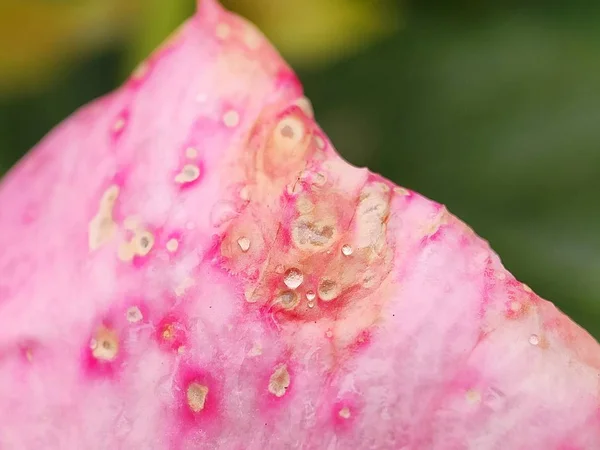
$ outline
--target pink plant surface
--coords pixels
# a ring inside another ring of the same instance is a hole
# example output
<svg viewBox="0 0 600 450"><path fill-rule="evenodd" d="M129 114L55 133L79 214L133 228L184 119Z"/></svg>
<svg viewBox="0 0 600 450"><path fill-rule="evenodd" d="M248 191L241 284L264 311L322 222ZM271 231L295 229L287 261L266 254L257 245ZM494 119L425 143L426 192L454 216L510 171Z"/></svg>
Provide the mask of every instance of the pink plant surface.
<svg viewBox="0 0 600 450"><path fill-rule="evenodd" d="M317 123L295 75L255 27L222 9L214 0L202 0L198 12L117 91L82 109L53 131L6 176L0 188L0 450L209 449L587 450L600 450L600 349L593 338L506 271L487 243L440 205L341 159Z"/></svg>

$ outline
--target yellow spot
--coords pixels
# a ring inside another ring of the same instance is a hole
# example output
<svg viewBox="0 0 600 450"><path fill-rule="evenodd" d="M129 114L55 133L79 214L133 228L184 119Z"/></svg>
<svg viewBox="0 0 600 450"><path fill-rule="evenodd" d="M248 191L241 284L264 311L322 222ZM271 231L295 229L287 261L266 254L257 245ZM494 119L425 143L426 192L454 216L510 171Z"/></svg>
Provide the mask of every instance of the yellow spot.
<svg viewBox="0 0 600 450"><path fill-rule="evenodd" d="M284 277L284 284L290 289L294 290L298 288L302 284L304 277L301 271L295 268L291 268L286 271Z"/></svg>
<svg viewBox="0 0 600 450"><path fill-rule="evenodd" d="M234 110L230 110L224 114L223 119L224 124L229 128L231 128L236 127L239 123L240 118L238 113Z"/></svg>
<svg viewBox="0 0 600 450"><path fill-rule="evenodd" d="M394 193L401 196L407 196L409 193L410 192L406 189L401 187L395 187L394 189Z"/></svg>
<svg viewBox="0 0 600 450"><path fill-rule="evenodd" d="M259 356L262 355L262 347L259 343L255 343L252 348L248 351L248 356L253 357Z"/></svg>
<svg viewBox="0 0 600 450"><path fill-rule="evenodd" d="M472 389L466 392L466 400L471 404L476 404L480 402L482 397L481 398L481 394L477 391Z"/></svg>
<svg viewBox="0 0 600 450"><path fill-rule="evenodd" d="M300 301L298 294L293 291L285 291L278 295L276 302L279 304L286 310L291 310L297 307Z"/></svg>
<svg viewBox="0 0 600 450"><path fill-rule="evenodd" d="M191 382L188 386L186 394L188 406L193 412L197 413L203 410L205 406L206 399L209 391L208 387L203 385L196 382Z"/></svg>
<svg viewBox="0 0 600 450"><path fill-rule="evenodd" d="M132 74L132 78L135 80L140 80L144 78L148 72L149 70L149 64L145 61L143 61L136 67Z"/></svg>
<svg viewBox="0 0 600 450"><path fill-rule="evenodd" d="M113 361L117 356L119 349L119 341L116 332L103 326L100 327L91 341L90 346L94 358L101 361Z"/></svg>
<svg viewBox="0 0 600 450"><path fill-rule="evenodd" d="M176 252L179 246L179 243L177 239L173 238L166 243L166 247L168 251L172 253Z"/></svg>
<svg viewBox="0 0 600 450"><path fill-rule="evenodd" d="M198 179L200 175L200 170L197 166L190 164L186 164L181 171L181 172L176 175L175 180L178 184L183 184L192 182Z"/></svg>
<svg viewBox="0 0 600 450"><path fill-rule="evenodd" d="M230 34L231 30L228 24L224 23L219 23L216 28L216 33L215 33L218 38L223 40L228 38Z"/></svg>
<svg viewBox="0 0 600 450"><path fill-rule="evenodd" d="M88 241L89 249L93 251L98 249L112 239L116 232L117 226L113 219L113 211L115 203L119 194L119 188L113 185L103 194L98 211L94 218L90 222L88 228Z"/></svg>
<svg viewBox="0 0 600 450"><path fill-rule="evenodd" d="M135 230L133 238L128 242L122 243L119 249L118 256L123 261L131 261L136 255L144 257L149 254L153 247L155 242L154 236L149 231Z"/></svg>
<svg viewBox="0 0 600 450"><path fill-rule="evenodd" d="M169 324L164 327L162 334L163 339L168 340L172 340L174 337L174 331L175 333L174 326L171 324Z"/></svg>
<svg viewBox="0 0 600 450"><path fill-rule="evenodd" d="M128 322L132 323L136 323L142 320L143 316L141 311L138 307L134 306L131 307L127 309L126 316Z"/></svg>
<svg viewBox="0 0 600 450"><path fill-rule="evenodd" d="M244 32L243 36L243 40L246 46L251 50L257 50L260 46L262 38L259 32L252 26L247 26Z"/></svg>
<svg viewBox="0 0 600 450"><path fill-rule="evenodd" d="M185 152L186 157L189 159L196 159L198 156L198 151L196 148L192 147L188 147Z"/></svg>
<svg viewBox="0 0 600 450"><path fill-rule="evenodd" d="M327 302L333 300L338 297L341 292L341 289L339 285L336 281L327 278L323 278L319 284L318 290L318 294L320 299Z"/></svg>
<svg viewBox="0 0 600 450"><path fill-rule="evenodd" d="M281 397L285 394L287 389L290 385L290 377L289 373L285 364L277 366L270 378L268 388L269 392L277 397Z"/></svg>
<svg viewBox="0 0 600 450"><path fill-rule="evenodd" d="M242 252L246 252L250 249L251 243L249 238L245 237L242 237L237 240L238 245L240 248Z"/></svg>
<svg viewBox="0 0 600 450"><path fill-rule="evenodd" d="M125 126L125 119L121 118L119 118L113 125L113 130L114 132L118 132L122 130Z"/></svg>
<svg viewBox="0 0 600 450"><path fill-rule="evenodd" d="M344 419L348 419L351 417L351 413L349 408L347 407L343 407L339 412L339 416Z"/></svg>

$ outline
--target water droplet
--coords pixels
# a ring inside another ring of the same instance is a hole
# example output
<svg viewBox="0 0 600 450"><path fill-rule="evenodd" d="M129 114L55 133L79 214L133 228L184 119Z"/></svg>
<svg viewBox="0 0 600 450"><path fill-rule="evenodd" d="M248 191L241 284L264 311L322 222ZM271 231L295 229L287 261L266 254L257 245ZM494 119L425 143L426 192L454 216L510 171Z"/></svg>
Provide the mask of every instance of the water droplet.
<svg viewBox="0 0 600 450"><path fill-rule="evenodd" d="M281 304L282 307L287 310L291 310L295 308L299 304L300 300L298 294L293 291L283 291L277 298L277 303Z"/></svg>
<svg viewBox="0 0 600 450"><path fill-rule="evenodd" d="M142 320L143 316L141 311L137 306L133 306L127 309L126 315L127 321L131 323L136 323Z"/></svg>
<svg viewBox="0 0 600 450"><path fill-rule="evenodd" d="M284 276L284 282L286 286L290 289L296 289L303 283L304 277L301 271L295 268L292 268L287 270Z"/></svg>
<svg viewBox="0 0 600 450"><path fill-rule="evenodd" d="M246 252L249 250L251 243L249 238L245 237L242 237L238 239L237 242L242 252Z"/></svg>
<svg viewBox="0 0 600 450"><path fill-rule="evenodd" d="M316 298L316 296L315 292L311 290L306 293L306 296L307 300L312 301Z"/></svg>
<svg viewBox="0 0 600 450"><path fill-rule="evenodd" d="M338 283L335 281L324 277L321 281L318 288L318 294L320 299L327 302L335 299L340 294L341 290Z"/></svg>
<svg viewBox="0 0 600 450"><path fill-rule="evenodd" d="M240 118L238 113L234 110L230 110L223 115L223 122L228 128L232 128L236 127L239 123Z"/></svg>
<svg viewBox="0 0 600 450"><path fill-rule="evenodd" d="M529 338L529 343L532 345L537 346L540 342L539 336L535 334L532 334Z"/></svg>
<svg viewBox="0 0 600 450"><path fill-rule="evenodd" d="M344 256L348 256L352 255L353 251L353 250L351 246L346 244L342 248L342 253Z"/></svg>
<svg viewBox="0 0 600 450"><path fill-rule="evenodd" d="M307 305L310 309L314 308L315 304L313 301L309 301Z"/></svg>

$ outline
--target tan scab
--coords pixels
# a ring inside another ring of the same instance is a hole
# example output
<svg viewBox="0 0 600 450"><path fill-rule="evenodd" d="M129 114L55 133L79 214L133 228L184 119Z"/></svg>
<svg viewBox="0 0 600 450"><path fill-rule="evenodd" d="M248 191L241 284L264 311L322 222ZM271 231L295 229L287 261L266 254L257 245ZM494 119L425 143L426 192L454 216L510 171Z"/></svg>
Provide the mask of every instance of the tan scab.
<svg viewBox="0 0 600 450"><path fill-rule="evenodd" d="M472 389L470 389L470 390L466 392L465 397L468 403L473 404L477 404L481 402L482 396L481 398L481 393L476 390Z"/></svg>
<svg viewBox="0 0 600 450"><path fill-rule="evenodd" d="M389 198L381 188L379 183L367 188L361 193L361 197L356 212L356 239L355 243L358 248L370 248L377 254L381 252L385 244L385 225L389 212Z"/></svg>
<svg viewBox="0 0 600 450"><path fill-rule="evenodd" d="M344 408L340 409L339 413L338 413L341 418L345 419L349 419L351 416L351 412L349 408L347 407L342 407Z"/></svg>
<svg viewBox="0 0 600 450"><path fill-rule="evenodd" d="M328 278L324 278L319 282L318 292L319 298L323 301L328 302L333 300L339 296L341 292L341 288L338 282L334 280Z"/></svg>
<svg viewBox="0 0 600 450"><path fill-rule="evenodd" d="M276 299L276 303L280 305L283 308L287 310L292 310L298 306L300 302L300 297L296 292L289 290L291 291L285 291L279 294Z"/></svg>
<svg viewBox="0 0 600 450"><path fill-rule="evenodd" d="M188 385L186 393L187 404L192 411L196 413L200 412L204 409L209 390L207 386L201 384L196 382L193 382Z"/></svg>
<svg viewBox="0 0 600 450"><path fill-rule="evenodd" d="M296 99L295 105L299 107L305 115L309 118L314 118L314 110L312 105L310 101L307 97L303 97L297 100Z"/></svg>
<svg viewBox="0 0 600 450"><path fill-rule="evenodd" d="M119 188L113 185L104 193L101 199L98 211L94 218L90 221L88 229L88 244L91 251L97 250L111 240L115 234L117 229L117 225L113 218L113 209L119 194Z"/></svg>
<svg viewBox="0 0 600 450"><path fill-rule="evenodd" d="M296 247L305 250L324 250L333 245L336 237L336 229L333 219L319 220L313 220L309 217L302 216L292 224L292 238Z"/></svg>
<svg viewBox="0 0 600 450"><path fill-rule="evenodd" d="M140 229L134 230L134 235L130 241L120 244L118 255L122 261L131 261L136 256L144 257L148 255L154 246L155 238L151 232Z"/></svg>
<svg viewBox="0 0 600 450"><path fill-rule="evenodd" d="M133 306L127 309L126 315L127 321L131 323L135 323L140 322L143 318L143 316L141 311L137 306Z"/></svg>
<svg viewBox="0 0 600 450"><path fill-rule="evenodd" d="M97 331L90 343L90 348L91 348L93 357L98 360L108 362L112 361L117 357L119 350L119 340L116 332L106 327L102 326Z"/></svg>
<svg viewBox="0 0 600 450"><path fill-rule="evenodd" d="M270 378L268 386L268 391L272 394L277 397L283 397L291 383L290 375L285 364L277 366Z"/></svg>
<svg viewBox="0 0 600 450"><path fill-rule="evenodd" d="M175 182L179 184L185 184L190 183L196 180L200 177L200 169L196 165L190 164L186 164L182 169L180 173L175 176Z"/></svg>

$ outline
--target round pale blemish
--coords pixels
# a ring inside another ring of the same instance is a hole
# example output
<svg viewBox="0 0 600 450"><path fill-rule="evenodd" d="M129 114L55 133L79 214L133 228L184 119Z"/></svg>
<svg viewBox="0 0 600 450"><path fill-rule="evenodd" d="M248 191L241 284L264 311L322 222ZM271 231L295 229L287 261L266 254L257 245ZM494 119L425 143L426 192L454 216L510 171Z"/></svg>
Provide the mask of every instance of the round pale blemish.
<svg viewBox="0 0 600 450"><path fill-rule="evenodd" d="M476 404L481 402L482 396L481 398L481 393L476 390L472 389L468 391L467 391L465 395L465 397L468 403L472 404Z"/></svg>
<svg viewBox="0 0 600 450"><path fill-rule="evenodd" d="M308 301L307 305L309 309L313 309L315 306L315 305L314 301Z"/></svg>
<svg viewBox="0 0 600 450"><path fill-rule="evenodd" d="M240 199L244 200L245 201L249 201L250 199L250 188L247 186L245 186L240 189L240 194L239 192Z"/></svg>
<svg viewBox="0 0 600 450"><path fill-rule="evenodd" d="M333 337L333 332L331 330L327 330L325 334L326 337L330 339L331 338Z"/></svg>
<svg viewBox="0 0 600 450"><path fill-rule="evenodd" d="M521 303L517 301L511 301L510 303L510 307L511 311L516 312L517 312L521 311L523 307Z"/></svg>
<svg viewBox="0 0 600 450"><path fill-rule="evenodd" d="M179 247L179 243L177 239L173 238L166 243L166 247L168 251L172 253L176 252Z"/></svg>
<svg viewBox="0 0 600 450"><path fill-rule="evenodd" d="M291 381L289 373L285 364L277 366L269 380L268 391L272 394L277 397L282 397L286 392L289 386Z"/></svg>
<svg viewBox="0 0 600 450"><path fill-rule="evenodd" d="M280 304L283 308L287 310L291 310L297 307L300 301L299 296L296 292L292 291L285 291L280 293L276 299L276 303Z"/></svg>
<svg viewBox="0 0 600 450"><path fill-rule="evenodd" d="M132 323L136 323L142 320L143 316L141 310L136 306L131 306L126 312L126 317L128 322Z"/></svg>
<svg viewBox="0 0 600 450"><path fill-rule="evenodd" d="M188 159L196 159L198 156L198 151L196 148L192 147L187 147L189 148L186 148L185 154Z"/></svg>
<svg viewBox="0 0 600 450"><path fill-rule="evenodd" d="M328 302L333 300L339 296L341 292L340 284L333 280L328 278L324 278L319 282L318 292L319 298L323 301Z"/></svg>
<svg viewBox="0 0 600 450"><path fill-rule="evenodd" d="M114 123L112 128L114 132L118 132L124 129L126 122L124 118L118 118Z"/></svg>
<svg viewBox="0 0 600 450"><path fill-rule="evenodd" d="M286 152L292 152L304 137L306 131L302 121L295 117L285 117L277 124L275 132L279 151Z"/></svg>
<svg viewBox="0 0 600 450"><path fill-rule="evenodd" d="M251 50L257 50L260 46L262 40L261 36L257 30L252 26L247 26L243 34L243 41L246 46Z"/></svg>
<svg viewBox="0 0 600 450"><path fill-rule="evenodd" d="M190 183L198 179L200 175L200 169L196 165L190 164L186 164L182 169L180 173L175 176L175 181L180 184Z"/></svg>
<svg viewBox="0 0 600 450"><path fill-rule="evenodd" d="M353 248L349 245L347 244L343 246L341 250L343 255L345 256L349 256L352 255L353 251Z"/></svg>
<svg viewBox="0 0 600 450"><path fill-rule="evenodd" d="M100 327L90 342L90 347L92 351L92 356L96 359L102 361L113 361L117 356L119 349L119 341L116 332L105 327Z"/></svg>
<svg viewBox="0 0 600 450"><path fill-rule="evenodd" d="M188 385L186 392L187 403L189 407L193 412L198 413L204 409L209 390L207 386L201 384L196 382L193 382Z"/></svg>
<svg viewBox="0 0 600 450"><path fill-rule="evenodd" d="M252 348L248 351L248 356L253 357L259 356L262 355L262 347L259 343L255 343Z"/></svg>
<svg viewBox="0 0 600 450"><path fill-rule="evenodd" d="M496 272L495 275L494 275L497 280L504 280L506 277L505 273L501 272Z"/></svg>
<svg viewBox="0 0 600 450"><path fill-rule="evenodd" d="M250 239L246 237L242 237L237 240L237 241L239 248L240 246L241 251L245 253L246 252L250 249L251 243Z"/></svg>
<svg viewBox="0 0 600 450"><path fill-rule="evenodd" d="M312 118L314 118L314 110L312 105L310 101L307 97L302 97L295 102L295 105L299 107L307 117Z"/></svg>
<svg viewBox="0 0 600 450"><path fill-rule="evenodd" d="M349 408L347 407L342 407L344 408L340 409L339 413L338 413L341 418L345 419L349 419L351 416L351 412Z"/></svg>
<svg viewBox="0 0 600 450"><path fill-rule="evenodd" d="M534 346L535 346L539 345L540 341L539 335L533 334L529 336L529 343Z"/></svg>
<svg viewBox="0 0 600 450"><path fill-rule="evenodd" d="M533 293L533 290L527 285L523 283L522 286L525 292L532 293Z"/></svg>
<svg viewBox="0 0 600 450"><path fill-rule="evenodd" d="M291 268L286 271L284 275L284 284L290 289L294 290L298 288L302 283L304 279L303 273L299 269L295 268Z"/></svg>
<svg viewBox="0 0 600 450"><path fill-rule="evenodd" d="M231 30L229 25L225 23L219 23L216 28L215 33L215 34L218 38L223 40L228 38L231 34Z"/></svg>
<svg viewBox="0 0 600 450"><path fill-rule="evenodd" d="M240 118L238 112L234 110L231 110L226 112L223 116L223 122L227 128L233 128L235 127L239 124Z"/></svg>
<svg viewBox="0 0 600 450"><path fill-rule="evenodd" d="M318 172L320 173L316 173L313 179L312 183L314 186L321 187L325 185L327 181L327 177L324 173Z"/></svg>

